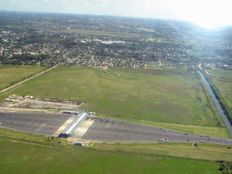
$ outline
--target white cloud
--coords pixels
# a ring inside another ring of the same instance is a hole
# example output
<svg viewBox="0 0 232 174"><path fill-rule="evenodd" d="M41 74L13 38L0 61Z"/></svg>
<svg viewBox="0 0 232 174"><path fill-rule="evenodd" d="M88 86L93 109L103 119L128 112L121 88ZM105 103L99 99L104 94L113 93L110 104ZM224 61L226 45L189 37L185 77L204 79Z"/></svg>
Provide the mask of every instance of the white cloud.
<svg viewBox="0 0 232 174"><path fill-rule="evenodd" d="M104 14L110 15L125 16L147 17L156 18L163 18L174 19L187 20L192 21L201 25L210 26L224 25L228 24L232 24L232 11L229 9L232 5L232 0L0 0L0 10L13 10L34 11L38 11L72 13Z"/></svg>

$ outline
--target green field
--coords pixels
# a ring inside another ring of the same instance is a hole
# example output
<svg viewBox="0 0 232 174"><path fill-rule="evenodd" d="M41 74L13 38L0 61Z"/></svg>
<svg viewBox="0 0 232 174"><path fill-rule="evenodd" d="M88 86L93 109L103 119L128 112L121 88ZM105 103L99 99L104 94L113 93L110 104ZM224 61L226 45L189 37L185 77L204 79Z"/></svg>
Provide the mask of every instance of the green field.
<svg viewBox="0 0 232 174"><path fill-rule="evenodd" d="M59 67L41 76L31 80L1 95L2 99L11 94L26 95L30 95L48 98L57 98L77 100L83 102L83 109L97 112L97 115L104 117L111 117L144 123L172 129L180 131L213 136L224 137L228 136L227 132L220 120L217 113L213 108L213 104L201 87L200 83L193 73L182 69L172 68L144 70L138 70L122 68L113 68L107 71L103 71L97 68L72 67ZM133 173L144 174L148 173L161 174L221 174L227 170L231 172L228 168L227 163L219 164L216 160L232 161L232 147L219 145L212 145L200 144L197 149L190 144L180 143L156 144L94 144L89 147L77 147L69 145L64 140L0 129L0 173L28 174L30 173L37 174L41 173L58 174L84 173L89 174L101 173L114 174L129 174Z"/></svg>
<svg viewBox="0 0 232 174"><path fill-rule="evenodd" d="M45 69L45 67L35 66L22 66L14 65L16 66L4 65L0 65L0 90L5 88L22 80L27 77L28 77Z"/></svg>
<svg viewBox="0 0 232 174"><path fill-rule="evenodd" d="M120 32L112 32L99 30L81 29L68 29L61 31L65 33L79 34L91 36L101 36L112 37L123 38L121 37L126 38L137 38L141 37L140 34L136 33Z"/></svg>
<svg viewBox="0 0 232 174"><path fill-rule="evenodd" d="M190 144L186 143L169 143L165 144L96 144L91 148L104 151L116 152L131 153L143 154L158 155L174 157L179 157L189 159L207 160L214 161L219 160L232 161L232 151L231 146L214 145L200 144L197 149Z"/></svg>
<svg viewBox="0 0 232 174"><path fill-rule="evenodd" d="M210 76L217 89L219 90L220 95L225 101L227 106L228 106L231 113L232 115L232 71L226 70L216 69L212 69L214 70L209 70Z"/></svg>
<svg viewBox="0 0 232 174"><path fill-rule="evenodd" d="M212 103L208 103L207 99L195 75L189 72L183 72L176 69L172 69L134 70L130 69L114 68L106 72L96 68L70 67L61 67L42 76L32 80L19 87L5 94L6 96L13 93L21 95L31 95L41 97L61 98L81 101L84 103L83 108L96 112L99 116L110 117L140 121L194 125L199 126L222 127L217 117L217 113L212 109Z"/></svg>
<svg viewBox="0 0 232 174"><path fill-rule="evenodd" d="M76 147L62 143L56 140L49 140L45 137L37 136L0 129L0 159L1 173L27 174L31 173L36 174L42 173L57 174L83 173L96 174L100 173L115 174L130 174L132 173L143 174L149 173L160 174L218 174L222 173L219 169L219 164L215 161L221 159L229 161L232 161L231 149L225 146L207 145L200 145L198 149L192 147L191 144L171 144L127 145L117 145L97 144L88 148L80 147ZM179 150L183 150L179 153L185 158L176 157ZM205 159L208 155L209 160L196 160L196 157ZM175 152L172 154L169 152L171 151Z"/></svg>
<svg viewBox="0 0 232 174"><path fill-rule="evenodd" d="M140 70L121 68L113 68L107 71L104 71L98 68L89 68L70 66L72 67L60 67L52 71L30 81L6 93L1 97L6 97L11 94L26 95L30 95L47 98L58 98L76 100L85 103L81 108L91 111L96 112L98 116L107 117L111 117L133 121L139 121L145 123L159 125L162 127L167 127L169 123L172 123L172 129L177 130L206 135L222 137L228 137L227 132L223 125L217 112L213 109L214 107L210 99L205 94L201 86L199 81L193 73L182 69L174 68ZM209 127L208 132L206 127ZM188 131L192 129L194 131Z"/></svg>

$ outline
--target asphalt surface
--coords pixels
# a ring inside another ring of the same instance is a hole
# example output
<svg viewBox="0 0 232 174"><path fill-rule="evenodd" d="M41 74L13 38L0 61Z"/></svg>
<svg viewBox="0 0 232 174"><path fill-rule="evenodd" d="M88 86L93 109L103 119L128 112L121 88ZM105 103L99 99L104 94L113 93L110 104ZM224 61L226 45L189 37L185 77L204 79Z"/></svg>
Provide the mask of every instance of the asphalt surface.
<svg viewBox="0 0 232 174"><path fill-rule="evenodd" d="M125 143L141 143L164 142L203 142L207 143L228 144L232 145L232 139L227 140L225 139L212 138L204 136L199 136L188 134L179 133L172 131L151 126L109 119L93 118L88 118L93 120L93 123L84 134L81 138L85 140L100 142ZM50 136L55 134L56 132L71 116L67 115L57 114L33 113L0 113L0 128L6 128L21 131L37 134L48 135ZM80 138L77 134L71 135L74 138Z"/></svg>
<svg viewBox="0 0 232 174"><path fill-rule="evenodd" d="M204 136L197 136L189 134L176 133L176 132L155 127L133 123L124 122L111 120L107 119L94 119L94 123L92 125L84 135L82 139L100 142L104 142L125 143L141 143L164 142L168 141L171 142L200 142L211 143L224 144L228 144L232 145L232 139L228 140L208 137Z"/></svg>
<svg viewBox="0 0 232 174"><path fill-rule="evenodd" d="M37 134L48 135L53 135L70 117L70 116L58 114L54 114L34 113L0 113L0 128L6 128L21 131Z"/></svg>

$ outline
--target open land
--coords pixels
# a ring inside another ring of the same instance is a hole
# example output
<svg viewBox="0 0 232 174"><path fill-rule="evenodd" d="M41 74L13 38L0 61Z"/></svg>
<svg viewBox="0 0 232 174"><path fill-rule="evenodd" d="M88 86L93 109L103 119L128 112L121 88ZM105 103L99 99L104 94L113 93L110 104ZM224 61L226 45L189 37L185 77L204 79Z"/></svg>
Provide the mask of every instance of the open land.
<svg viewBox="0 0 232 174"><path fill-rule="evenodd" d="M171 124L173 129L187 132L191 129L190 133L193 133L223 137L227 137L227 132L217 113L214 109L213 104L207 96L202 88L200 83L195 74L185 69L171 68L164 68L144 70L138 69L116 68L111 68L104 71L99 68L88 68L72 66L63 66L55 69L37 78L31 80L20 86L15 88L0 97L5 98L12 94L23 95L30 95L43 98L53 98L70 100L74 100L84 104L80 108L91 111L96 112L98 116L105 117L113 117L119 119L123 119L151 124L167 128L167 124ZM207 131L207 127L211 130Z"/></svg>
<svg viewBox="0 0 232 174"><path fill-rule="evenodd" d="M23 65L25 66L13 65L15 66L9 65L0 65L0 90L1 90L18 82L41 71L44 70L45 70L46 67L36 66L29 66Z"/></svg>
<svg viewBox="0 0 232 174"><path fill-rule="evenodd" d="M232 114L232 72L231 70L213 69L212 70L208 70L210 76L220 95L224 100L225 101L228 108L231 114Z"/></svg>
<svg viewBox="0 0 232 174"><path fill-rule="evenodd" d="M211 99L203 88L193 71L185 65L196 65L203 61L209 66L232 69L231 58L232 53L231 34L230 30L223 30L212 32L212 37L206 31L186 22L111 17L49 14L36 14L0 12L0 64L20 64L24 66L0 66L0 90L8 89L0 94L0 101L7 99L1 104L0 123L0 173L63 173L122 173L193 174L232 174L232 152L231 139L224 140L212 137L228 138L228 133ZM97 113L97 117L83 121L67 141L56 137L62 129L70 123L77 123L75 116L63 115L57 112L64 109L92 111ZM231 107L231 74L215 71L214 82L227 102ZM34 65L43 65L47 66L64 65L38 76L34 76L46 68ZM74 65L82 65L105 68L94 68L78 67ZM70 146L71 138L75 139L76 146ZM106 68L109 67L131 67L136 69L122 68ZM9 96L20 96L17 101ZM41 110L47 114L34 113ZM31 113L18 113L27 110ZM188 143L183 143L188 139L192 140ZM18 132L19 131L29 132L34 134ZM164 66L164 64L176 66ZM105 144L104 141L113 144ZM209 143L220 143L213 145ZM56 112L52 114L47 112Z"/></svg>
<svg viewBox="0 0 232 174"><path fill-rule="evenodd" d="M68 173L75 171L79 173L157 173L161 174L172 173L207 174L218 174L222 173L219 169L221 164L215 161L220 160L231 161L231 149L229 146L211 145L200 145L199 148L195 148L188 144L164 144L130 145L96 144L90 147L77 147L66 145L56 139L52 140L45 137L21 133L0 129L0 144L1 152L0 159L1 172L6 173L26 173Z"/></svg>

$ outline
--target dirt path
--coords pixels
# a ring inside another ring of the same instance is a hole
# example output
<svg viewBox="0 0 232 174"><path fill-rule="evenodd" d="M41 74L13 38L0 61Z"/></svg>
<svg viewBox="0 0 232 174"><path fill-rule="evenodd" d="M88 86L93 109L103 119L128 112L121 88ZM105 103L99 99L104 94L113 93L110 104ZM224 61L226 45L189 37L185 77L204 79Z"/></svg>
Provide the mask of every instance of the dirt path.
<svg viewBox="0 0 232 174"><path fill-rule="evenodd" d="M0 94L4 93L12 89L13 88L14 88L28 81L44 74L56 68L58 66L54 66L41 72L36 74L21 81L14 84L13 85L1 90L0 89Z"/></svg>

